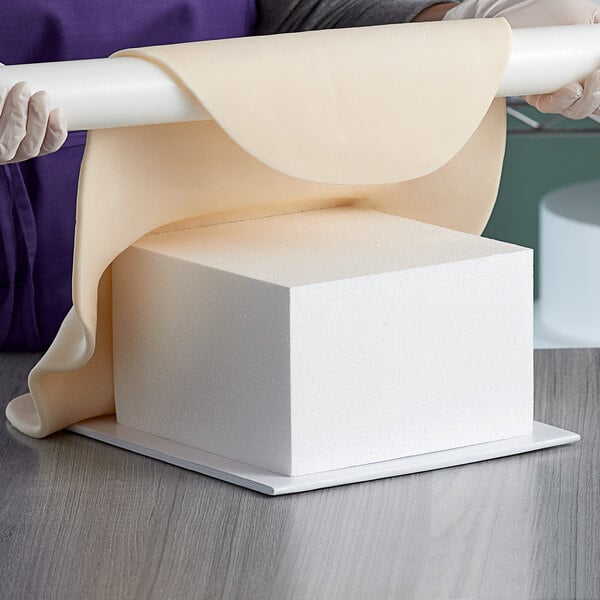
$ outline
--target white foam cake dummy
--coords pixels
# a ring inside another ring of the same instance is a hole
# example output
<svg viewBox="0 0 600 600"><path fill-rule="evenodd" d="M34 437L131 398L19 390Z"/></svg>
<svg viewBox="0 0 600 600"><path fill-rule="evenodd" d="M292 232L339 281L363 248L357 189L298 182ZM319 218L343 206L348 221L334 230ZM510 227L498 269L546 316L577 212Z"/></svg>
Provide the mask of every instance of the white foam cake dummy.
<svg viewBox="0 0 600 600"><path fill-rule="evenodd" d="M344 205L360 206L480 235L496 199L505 145L505 101L494 99L510 53L511 33L505 19L393 25L214 41L124 51L117 54L155 62L212 115L213 121L101 130L90 132L80 175L73 275L73 305L51 346L29 375L29 393L10 401L6 417L20 432L40 438L80 421L114 412L110 265L116 257L138 239L156 229L188 227Z"/></svg>

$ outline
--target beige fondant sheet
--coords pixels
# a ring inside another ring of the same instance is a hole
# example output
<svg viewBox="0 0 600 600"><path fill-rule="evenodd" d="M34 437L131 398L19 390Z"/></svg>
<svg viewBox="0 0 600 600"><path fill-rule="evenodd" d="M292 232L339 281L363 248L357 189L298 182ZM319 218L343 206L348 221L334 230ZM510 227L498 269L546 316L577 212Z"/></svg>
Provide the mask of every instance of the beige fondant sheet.
<svg viewBox="0 0 600 600"><path fill-rule="evenodd" d="M349 204L359 205L476 234L481 232L495 203L505 144L504 100L494 100L510 51L510 28L502 18L477 21L410 24L225 40L132 50L119 53L158 63L212 115L213 121L93 131L89 136L80 178L73 277L73 305L51 347L29 375L30 392L11 401L6 417L19 431L40 438L83 419L114 412L110 266L114 258L139 238L159 228L181 228Z"/></svg>

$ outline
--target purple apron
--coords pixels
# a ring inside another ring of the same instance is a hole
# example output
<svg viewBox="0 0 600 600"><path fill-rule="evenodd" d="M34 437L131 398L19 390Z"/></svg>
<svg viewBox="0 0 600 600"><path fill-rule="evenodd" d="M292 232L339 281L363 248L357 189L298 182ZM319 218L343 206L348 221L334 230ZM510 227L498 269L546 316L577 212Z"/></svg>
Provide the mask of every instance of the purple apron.
<svg viewBox="0 0 600 600"><path fill-rule="evenodd" d="M0 350L43 350L50 344L72 303L71 279L77 181L85 140L85 132L71 133L63 148L57 153L18 164L0 166ZM2 3L0 10L0 63L13 64L105 57L119 49L249 35L255 20L254 0L15 0Z"/></svg>

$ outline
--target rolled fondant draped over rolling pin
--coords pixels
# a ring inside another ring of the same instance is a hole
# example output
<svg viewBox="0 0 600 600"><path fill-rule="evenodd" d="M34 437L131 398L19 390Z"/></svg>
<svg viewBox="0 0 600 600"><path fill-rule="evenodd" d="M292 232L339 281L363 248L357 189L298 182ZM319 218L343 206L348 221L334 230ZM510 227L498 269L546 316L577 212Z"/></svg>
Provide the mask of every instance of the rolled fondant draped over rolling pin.
<svg viewBox="0 0 600 600"><path fill-rule="evenodd" d="M479 21L398 25L225 40L123 51L118 54L152 61L161 66L211 114L213 121L100 130L90 133L80 176L73 278L73 306L49 350L29 375L30 393L14 399L7 408L7 417L16 428L31 436L42 437L83 419L114 412L110 264L119 254L139 238L157 229L191 227L348 204L355 204L476 234L482 231L496 198L504 151L505 135L504 100L494 100L510 51L510 30L503 18Z"/></svg>

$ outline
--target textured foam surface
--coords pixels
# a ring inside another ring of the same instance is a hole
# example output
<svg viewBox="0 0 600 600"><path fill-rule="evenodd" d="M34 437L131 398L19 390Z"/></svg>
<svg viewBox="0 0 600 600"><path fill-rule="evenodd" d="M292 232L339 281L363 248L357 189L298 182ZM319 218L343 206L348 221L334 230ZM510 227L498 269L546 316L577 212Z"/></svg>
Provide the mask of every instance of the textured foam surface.
<svg viewBox="0 0 600 600"><path fill-rule="evenodd" d="M337 208L232 223L148 236L118 258L113 267L115 400L119 423L216 454L289 475L306 474L529 434L532 426L532 258L530 250L365 209Z"/></svg>
<svg viewBox="0 0 600 600"><path fill-rule="evenodd" d="M461 234L453 230L434 226L372 210L350 207L343 207L335 209L313 210L291 214L146 236L135 244L136 248L145 250L270 283L291 287L345 279L482 258L495 254L514 253L517 247L477 236Z"/></svg>

